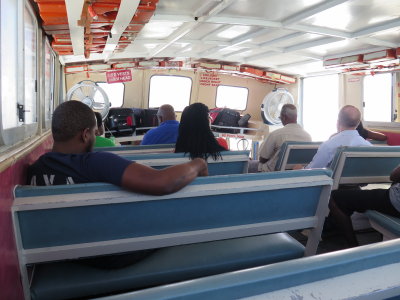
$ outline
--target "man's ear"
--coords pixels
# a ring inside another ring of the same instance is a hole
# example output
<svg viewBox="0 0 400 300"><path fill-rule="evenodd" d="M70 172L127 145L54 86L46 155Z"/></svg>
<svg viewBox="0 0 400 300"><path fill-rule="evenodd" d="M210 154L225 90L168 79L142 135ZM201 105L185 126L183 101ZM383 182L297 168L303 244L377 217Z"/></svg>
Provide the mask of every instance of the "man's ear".
<svg viewBox="0 0 400 300"><path fill-rule="evenodd" d="M90 140L91 136L90 135L90 128L86 128L82 131L81 136L82 143L83 142L85 143Z"/></svg>

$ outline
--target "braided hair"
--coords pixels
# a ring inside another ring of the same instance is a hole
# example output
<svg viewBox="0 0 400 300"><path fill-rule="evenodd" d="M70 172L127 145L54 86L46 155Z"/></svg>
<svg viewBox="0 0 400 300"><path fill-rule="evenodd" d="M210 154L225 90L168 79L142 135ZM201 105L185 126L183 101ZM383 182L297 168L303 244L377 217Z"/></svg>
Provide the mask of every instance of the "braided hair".
<svg viewBox="0 0 400 300"><path fill-rule="evenodd" d="M191 159L198 157L206 159L210 156L215 160L222 159L221 153L219 152L226 150L221 146L219 145L210 128L209 118L208 114L209 110L207 106L201 103L195 103L188 106L183 110L179 127L179 135L176 143L175 152L177 153L181 152L188 153Z"/></svg>

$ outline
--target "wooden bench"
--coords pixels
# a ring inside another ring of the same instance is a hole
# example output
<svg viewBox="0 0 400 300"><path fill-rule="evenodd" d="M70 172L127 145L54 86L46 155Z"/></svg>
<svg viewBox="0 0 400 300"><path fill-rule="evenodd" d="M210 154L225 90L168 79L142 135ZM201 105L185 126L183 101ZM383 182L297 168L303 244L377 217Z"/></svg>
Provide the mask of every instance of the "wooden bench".
<svg viewBox="0 0 400 300"><path fill-rule="evenodd" d="M332 180L328 170L308 170L267 173L230 175L198 178L179 192L163 196L151 196L127 192L113 185L100 183L42 187L20 186L15 189L15 201L12 209L13 221L24 290L26 299L57 299L82 298L134 290L253 267L315 254L326 213ZM120 253L152 248L163 248L138 263L117 270L105 270L81 264L73 260L80 258ZM284 232L311 228L306 248Z"/></svg>
<svg viewBox="0 0 400 300"><path fill-rule="evenodd" d="M175 146L175 144L159 144L157 145L141 145L127 146L105 147L99 147L94 149L94 151L105 151L113 153L120 155L131 155L135 154L156 153L170 153L174 152Z"/></svg>
<svg viewBox="0 0 400 300"><path fill-rule="evenodd" d="M275 171L282 171L292 169L294 165L299 164L305 165L311 162L319 147L322 142L300 142L288 141L283 143L280 149L277 162L275 167Z"/></svg>
<svg viewBox="0 0 400 300"><path fill-rule="evenodd" d="M331 168L333 172L333 190L337 189L342 184L353 184L376 183L390 183L390 174L394 168L400 164L400 147L392 146L381 146L377 147L339 147L331 164Z"/></svg>
<svg viewBox="0 0 400 300"><path fill-rule="evenodd" d="M249 157L249 150L243 151L221 151L222 159L215 161L211 158L208 159L209 176L247 173ZM183 153L158 153L156 154L148 154L126 155L122 156L128 159L146 165L150 166L157 169L161 169L170 166L187 162L191 159Z"/></svg>
<svg viewBox="0 0 400 300"><path fill-rule="evenodd" d="M398 277L400 266L400 240L395 240L330 253L311 257L297 259L261 267L211 276L180 283L157 287L141 291L101 298L101 300L125 300L132 299L139 300L150 299L154 300L163 299L185 299L190 300L199 299L222 300L255 297L251 299L385 299L397 299L400 294L400 282Z"/></svg>

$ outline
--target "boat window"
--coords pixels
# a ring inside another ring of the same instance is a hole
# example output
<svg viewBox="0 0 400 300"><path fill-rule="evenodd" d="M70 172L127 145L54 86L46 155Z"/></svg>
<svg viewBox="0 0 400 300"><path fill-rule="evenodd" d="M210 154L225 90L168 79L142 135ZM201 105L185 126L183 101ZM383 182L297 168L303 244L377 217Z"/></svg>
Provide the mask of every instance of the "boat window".
<svg viewBox="0 0 400 300"><path fill-rule="evenodd" d="M173 106L175 111L182 111L188 104L189 106L192 85L192 81L190 77L177 76L153 75L150 80L149 103L149 107L159 107L164 104L169 104Z"/></svg>
<svg viewBox="0 0 400 300"><path fill-rule="evenodd" d="M37 86L37 25L36 20L34 16L29 7L26 4L24 7L24 87L25 85L24 92L25 90L24 96L25 104L24 102L25 117L24 124L31 124L37 122L37 116L36 112L37 106L37 94L36 92Z"/></svg>
<svg viewBox="0 0 400 300"><path fill-rule="evenodd" d="M107 94L109 102L111 103L111 107L122 107L124 100L124 95L125 87L124 83L113 83L109 84L105 82L96 82L105 92ZM97 92L94 97L94 98L96 102L97 97L101 97L99 92Z"/></svg>
<svg viewBox="0 0 400 300"><path fill-rule="evenodd" d="M339 103L339 74L322 76L304 78L302 84L302 102L303 112L302 116L304 129L311 135L313 141L325 141L338 130L336 128Z"/></svg>
<svg viewBox="0 0 400 300"><path fill-rule="evenodd" d="M0 17L1 55L1 96L3 100L1 103L2 130L0 134L0 144L5 145L12 145L28 137L36 134L38 130L37 102L37 78L38 24L29 2L25 0L25 6L21 10L22 16L17 15L20 9L17 1L11 0L1 1ZM20 35L18 31L19 27L22 31Z"/></svg>
<svg viewBox="0 0 400 300"><path fill-rule="evenodd" d="M216 102L216 107L225 107L236 110L245 110L247 105L248 97L248 88L233 86L220 85L217 87Z"/></svg>
<svg viewBox="0 0 400 300"><path fill-rule="evenodd" d="M363 88L363 102L364 107L363 112L363 119L366 121L391 122L392 116L392 74L388 73L384 74L370 75L364 77Z"/></svg>
<svg viewBox="0 0 400 300"><path fill-rule="evenodd" d="M44 91L44 99L45 103L44 110L44 128L49 128L53 110L54 108L54 57L49 43L46 39L44 49L45 53L44 66L44 81L45 79L44 86L45 90Z"/></svg>
<svg viewBox="0 0 400 300"><path fill-rule="evenodd" d="M1 64L0 62L1 70L1 85L1 99L2 123L3 130L4 129L12 128L18 126L17 105L18 98L17 89L18 77L17 79L18 70L17 66L18 64L17 60L18 56L18 43L17 39L18 35L17 1L13 0L7 0L5 1L1 1L0 18L0 42Z"/></svg>

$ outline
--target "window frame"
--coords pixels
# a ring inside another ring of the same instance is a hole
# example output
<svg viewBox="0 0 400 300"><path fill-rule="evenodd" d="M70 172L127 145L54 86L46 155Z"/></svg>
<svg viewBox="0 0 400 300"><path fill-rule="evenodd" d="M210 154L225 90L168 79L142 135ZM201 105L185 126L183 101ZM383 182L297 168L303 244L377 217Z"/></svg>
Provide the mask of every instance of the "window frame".
<svg viewBox="0 0 400 300"><path fill-rule="evenodd" d="M381 73L375 75L377 75L390 74L391 80L390 103L390 121L369 121L364 119L365 101L365 88L364 90L365 83L365 79L369 76L373 76L371 75L367 75L363 76L362 81L361 103L362 111L362 120L365 125L371 126L376 125L381 126L385 124L390 124L394 122L395 122L395 114L398 114L396 104L396 76L399 76L400 72L383 72Z"/></svg>
<svg viewBox="0 0 400 300"><path fill-rule="evenodd" d="M110 106L110 108L112 107L116 108L120 108L124 107L125 97L125 92L126 86L124 82L120 82L123 84L123 93L122 102L121 106ZM102 83L109 84L105 81L97 81L94 83L99 84L97 83ZM109 98L109 101L112 105L112 102Z"/></svg>
<svg viewBox="0 0 400 300"><path fill-rule="evenodd" d="M43 77L45 81L43 85L43 106L44 108L41 114L42 122L42 128L46 130L51 128L51 117L48 119L46 119L46 109L47 111L46 102L46 79L45 75L46 69L46 45L49 47L50 51L50 98L49 100L51 104L51 115L55 108L55 93L54 95L55 87L55 63L56 57L48 39L45 36L43 43L42 42L43 48L43 60L42 64L43 72Z"/></svg>
<svg viewBox="0 0 400 300"><path fill-rule="evenodd" d="M225 107L221 107L217 106L217 102L218 90L219 87L223 86L227 87L242 88L247 90L247 96L245 105L244 109L233 109L235 110L242 111L242 112L246 110L248 105L249 96L250 92L248 87L239 86L233 85L228 85L222 84L217 86L215 96L215 107L219 108L223 108ZM227 108L232 109L234 108L227 107Z"/></svg>
<svg viewBox="0 0 400 300"><path fill-rule="evenodd" d="M158 74L154 74L150 76L149 81L148 99L147 103L147 107L150 108L150 97L151 85L151 81L154 76L161 77L181 77L190 79L191 83L189 95L189 99L187 105L186 104L182 110L175 110L175 106L174 108L175 112L183 112L183 110L186 106L190 105L191 101L193 86L193 80L192 78L188 76L178 75L172 75ZM169 103L165 103L163 104L167 104ZM173 106L172 103L171 105Z"/></svg>
<svg viewBox="0 0 400 300"><path fill-rule="evenodd" d="M36 83L35 101L36 109L36 122L32 122L31 124L27 124L23 123L16 126L5 129L3 127L3 119L1 114L0 117L0 126L1 130L0 139L0 145L10 146L22 141L37 134L39 129L40 115L38 88L39 51L40 45L40 41L39 37L40 31L38 21L35 13L30 2L28 0L21 2L17 2L16 12L17 14L17 56L16 63L17 75L16 73L17 81L16 104L23 104L25 108L25 79L24 75L25 69L25 52L24 54L25 43L24 36L25 38L24 13L25 6L31 15L33 20L33 25L35 29L36 41L36 73L35 71ZM4 34L4 32L0 32L0 34Z"/></svg>

